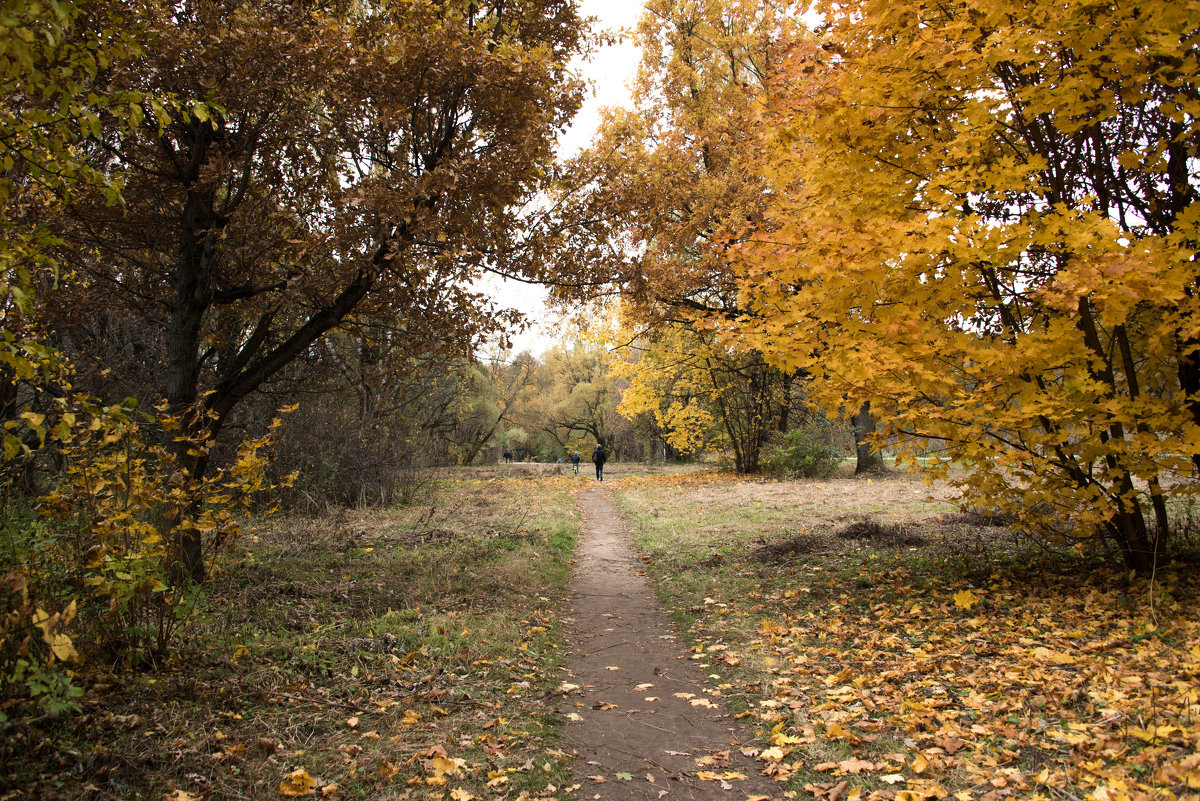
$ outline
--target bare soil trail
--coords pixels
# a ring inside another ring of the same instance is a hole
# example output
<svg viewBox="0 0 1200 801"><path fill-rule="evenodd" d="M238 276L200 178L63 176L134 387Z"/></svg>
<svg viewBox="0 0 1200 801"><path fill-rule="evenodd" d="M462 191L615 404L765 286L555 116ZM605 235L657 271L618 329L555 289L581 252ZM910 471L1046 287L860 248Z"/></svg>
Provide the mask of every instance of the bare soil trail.
<svg viewBox="0 0 1200 801"><path fill-rule="evenodd" d="M707 685L702 670L691 657L680 635L659 604L608 490L597 487L578 496L583 518L575 570L569 586L573 615L568 621L566 665L569 685L562 706L563 714L575 713L566 728L565 743L576 752L577 798L616 801L627 799L734 799L781 797L783 787L760 775L761 764L740 752L749 735L729 712L717 690Z"/></svg>

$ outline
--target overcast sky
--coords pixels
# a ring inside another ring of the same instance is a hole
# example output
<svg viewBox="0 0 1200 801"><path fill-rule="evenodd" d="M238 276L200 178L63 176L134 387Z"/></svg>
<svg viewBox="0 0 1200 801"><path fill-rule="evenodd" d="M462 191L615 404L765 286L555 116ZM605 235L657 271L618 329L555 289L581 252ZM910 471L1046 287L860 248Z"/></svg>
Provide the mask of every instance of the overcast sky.
<svg viewBox="0 0 1200 801"><path fill-rule="evenodd" d="M627 42L602 48L589 62L577 61L577 68L584 78L592 81L592 88L573 125L560 140L560 153L565 156L573 154L587 145L595 131L599 121L599 109L608 106L629 105L629 85L634 79L641 50ZM580 7L583 15L597 17L599 28L614 30L626 28L631 29L637 24L644 7L643 0L581 0Z"/></svg>
<svg viewBox="0 0 1200 801"><path fill-rule="evenodd" d="M591 140L598 126L601 108L611 106L627 106L631 103L629 87L635 77L640 50L627 42L601 48L588 62L580 60L575 64L579 74L592 84L584 103L571 126L559 140L559 157L569 157L585 147ZM539 353L546 349L555 335L544 301L547 294L542 287L514 282L505 282L492 293L505 304L520 309L535 319L544 320L543 324L514 338L514 354L527 349ZM599 29L617 30L634 27L641 16L644 0L580 0L582 15L596 17Z"/></svg>

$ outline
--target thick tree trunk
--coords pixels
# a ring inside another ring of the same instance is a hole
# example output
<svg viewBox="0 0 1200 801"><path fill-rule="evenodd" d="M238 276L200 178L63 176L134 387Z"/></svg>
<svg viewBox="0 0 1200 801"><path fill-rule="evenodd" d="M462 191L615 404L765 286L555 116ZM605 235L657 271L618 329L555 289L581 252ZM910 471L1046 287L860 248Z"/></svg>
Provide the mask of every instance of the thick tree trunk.
<svg viewBox="0 0 1200 801"><path fill-rule="evenodd" d="M856 475L883 472L885 468L883 458L881 453L873 449L869 441L870 436L876 431L875 419L870 410L870 404L867 400L851 419L856 448Z"/></svg>
<svg viewBox="0 0 1200 801"><path fill-rule="evenodd" d="M1148 530L1142 506L1135 498L1133 485L1128 473L1123 473L1114 483L1113 489L1117 494L1115 500L1116 511L1109 525L1110 535L1117 541L1127 568L1143 575L1150 574L1161 555L1161 546L1168 539L1165 535L1152 538Z"/></svg>
<svg viewBox="0 0 1200 801"><path fill-rule="evenodd" d="M212 237L217 226L209 199L190 194L183 210L174 276L170 318L166 335L166 351L165 390L169 414L181 418L182 430L171 447L184 482L202 479L207 467L206 438L209 420L198 412L198 386L200 367L200 341L202 322L212 300ZM177 543L179 561L183 574L198 581L206 578L201 533L194 529L180 526L195 510L187 507L174 509L167 519L179 531Z"/></svg>

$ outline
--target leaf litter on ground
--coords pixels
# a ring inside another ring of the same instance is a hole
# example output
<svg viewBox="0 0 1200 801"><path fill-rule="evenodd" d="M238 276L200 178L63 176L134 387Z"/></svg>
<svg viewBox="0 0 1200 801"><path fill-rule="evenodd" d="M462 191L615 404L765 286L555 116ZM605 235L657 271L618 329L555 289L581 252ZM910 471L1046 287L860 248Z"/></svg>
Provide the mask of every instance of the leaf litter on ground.
<svg viewBox="0 0 1200 801"><path fill-rule="evenodd" d="M912 499L920 484L905 476L785 483L690 475L676 479L660 476L622 486L617 499L638 529L637 538L663 596L689 626L694 655L745 706L739 717L757 724L762 771L801 793L825 801L921 801L954 796L957 800L1138 801L1200 798L1200 578L1194 564L1163 565L1152 581L1064 555L1034 558L1000 528L987 535L946 525L944 487L924 509ZM839 524L864 514L930 533L927 546L874 549L833 536ZM801 533L820 547L754 559L763 542Z"/></svg>

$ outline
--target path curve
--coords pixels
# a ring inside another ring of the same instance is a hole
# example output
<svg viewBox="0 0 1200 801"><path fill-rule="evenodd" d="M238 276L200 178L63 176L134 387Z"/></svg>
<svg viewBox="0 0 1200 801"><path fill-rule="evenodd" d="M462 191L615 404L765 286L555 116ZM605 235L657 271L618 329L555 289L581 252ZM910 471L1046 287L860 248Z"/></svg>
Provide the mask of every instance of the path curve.
<svg viewBox="0 0 1200 801"><path fill-rule="evenodd" d="M578 686L565 693L559 711L583 718L567 723L565 742L576 753L577 798L616 801L631 799L743 799L781 796L783 787L760 775L761 764L740 753L747 736L690 656L680 635L659 604L608 491L597 487L577 497L583 517L574 573L568 587L572 599L566 646L567 683ZM696 775L702 771L712 774L741 773L746 779L702 780ZM696 761L708 757L708 765Z"/></svg>

